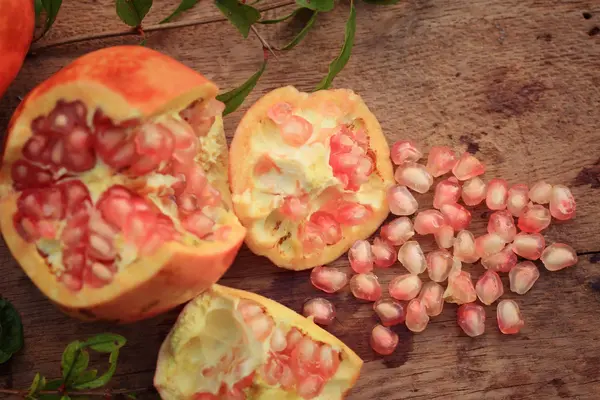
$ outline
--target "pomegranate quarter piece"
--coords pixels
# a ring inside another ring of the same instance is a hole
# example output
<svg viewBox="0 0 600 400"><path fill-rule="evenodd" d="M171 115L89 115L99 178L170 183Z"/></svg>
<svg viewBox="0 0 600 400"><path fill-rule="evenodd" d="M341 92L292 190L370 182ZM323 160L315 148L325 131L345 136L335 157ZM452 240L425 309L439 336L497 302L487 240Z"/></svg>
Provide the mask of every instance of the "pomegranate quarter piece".
<svg viewBox="0 0 600 400"><path fill-rule="evenodd" d="M512 300L503 300L498 303L497 310L497 320L500 331L504 334L515 334L519 332L525 324L522 318L518 304Z"/></svg>
<svg viewBox="0 0 600 400"><path fill-rule="evenodd" d="M457 311L457 320L460 327L468 336L473 337L479 336L483 334L485 330L485 310L481 305L470 303L468 304L464 304L459 307Z"/></svg>
<svg viewBox="0 0 600 400"><path fill-rule="evenodd" d="M271 399L324 399L341 400L357 380L363 361L339 340L309 320L278 303L255 294L215 285L186 305L160 349L153 383L163 400L212 400L258 398Z"/></svg>
<svg viewBox="0 0 600 400"><path fill-rule="evenodd" d="M451 148L444 146L433 146L430 150L427 161L426 167L427 169L433 177L438 177L450 172L457 162L457 157L455 152Z"/></svg>
<svg viewBox="0 0 600 400"><path fill-rule="evenodd" d="M393 300L383 299L376 302L373 306L374 310L378 316L382 324L387 327L397 325L403 323L405 320L405 306L400 302Z"/></svg>
<svg viewBox="0 0 600 400"><path fill-rule="evenodd" d="M224 105L215 100L218 88L201 75L165 55L141 46L123 46L104 49L85 55L62 69L27 95L11 119L0 174L0 223L6 243L23 269L41 291L64 311L79 318L128 322L150 317L190 300L219 279L231 264L245 236L245 231L232 211L227 179L227 148L221 115Z"/></svg>
<svg viewBox="0 0 600 400"><path fill-rule="evenodd" d="M318 266L313 269L310 276L311 282L315 287L327 293L334 293L342 289L348 284L349 278L347 273L338 268L334 267Z"/></svg>
<svg viewBox="0 0 600 400"><path fill-rule="evenodd" d="M349 90L323 90L308 94L289 86L270 91L249 108L237 128L230 147L230 175L234 209L241 222L248 230L245 242L254 253L268 257L277 266L288 269L301 270L329 263L345 253L358 240L365 239L377 230L389 213L387 193L394 180L389 148L378 121L358 95Z"/></svg>
<svg viewBox="0 0 600 400"><path fill-rule="evenodd" d="M423 155L421 151L417 147L415 143L411 141L397 141L392 145L391 152L391 158L393 163L397 165L401 165L407 162L414 162L419 160Z"/></svg>
<svg viewBox="0 0 600 400"><path fill-rule="evenodd" d="M540 275L538 268L532 261L525 261L520 263L519 263L509 272L510 288L511 291L521 295L527 293L532 287L539 277Z"/></svg>
<svg viewBox="0 0 600 400"><path fill-rule="evenodd" d="M377 353L381 355L389 355L393 353L398 345L399 339L398 335L387 327L380 325L376 325L373 329L371 334L370 343L373 350Z"/></svg>
<svg viewBox="0 0 600 400"><path fill-rule="evenodd" d="M306 302L303 307L303 315L308 318L311 317L313 318L314 322L320 325L330 325L334 321L336 313L334 305L328 300L323 298L315 298Z"/></svg>
<svg viewBox="0 0 600 400"><path fill-rule="evenodd" d="M575 251L571 246L561 243L554 243L544 249L540 258L546 269L550 271L556 271L575 265L578 261L578 257Z"/></svg>

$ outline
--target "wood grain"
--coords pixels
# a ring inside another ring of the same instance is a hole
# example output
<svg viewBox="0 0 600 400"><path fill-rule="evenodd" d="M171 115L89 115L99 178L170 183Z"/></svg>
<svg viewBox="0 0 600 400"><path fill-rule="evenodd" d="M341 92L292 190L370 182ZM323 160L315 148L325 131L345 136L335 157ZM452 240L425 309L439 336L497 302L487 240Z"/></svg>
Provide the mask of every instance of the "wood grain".
<svg viewBox="0 0 600 400"><path fill-rule="evenodd" d="M520 302L527 325L519 336L503 336L495 328L495 306L487 308L487 333L476 340L462 334L455 322L456 307L449 304L421 335L398 329L402 341L395 355L377 358L368 347L369 329L376 323L370 305L356 302L348 292L330 297L338 309L338 318L331 331L351 346L366 362L363 373L349 399L598 399L600 390L600 232L597 221L600 210L600 35L590 35L600 23L600 8L587 1L529 0L474 0L470 2L409 0L395 6L379 7L357 3L357 34L353 56L334 86L352 88L361 95L380 120L390 143L401 138L415 139L425 147L447 145L474 153L489 165L485 178L504 177L511 183L532 183L540 179L570 185L579 203L576 220L551 226L545 234L549 242L562 241L572 244L582 257L577 267L555 273L545 271L530 293L524 296L505 295ZM4 247L0 246L3 277L0 281L0 294L12 301L23 315L27 347L11 362L0 366L0 387L26 387L37 370L49 376L58 375L61 350L69 341L107 330L124 334L128 339L114 384L120 387L150 386L157 351L179 310L130 326L78 323L60 314L33 286ZM229 23L222 21L148 34L147 45L174 57L210 77L224 89L236 86L257 70L263 57L257 38L243 39ZM225 119L229 139L246 107L269 90L289 83L308 91L320 81L341 46L348 7L344 2L331 13L321 15L302 45L270 62L265 74L243 108ZM221 283L266 295L298 311L305 300L320 294L308 283L308 272L295 273L281 270L244 248ZM0 129L4 129L21 96L70 61L87 52L107 46L139 43L138 37L120 37L59 47L28 58L20 75L0 103ZM110 0L67 2L47 40L122 28ZM257 27L271 44L285 43L298 28L298 21L279 27ZM209 2L204 2L182 18L192 21L219 15ZM159 22L167 5L174 6L178 1L156 1L147 23ZM477 235L484 232L485 209L475 208L473 229ZM379 274L384 284L402 269L397 266ZM291 11L292 7L283 6L269 12L269 17ZM431 206L431 195L419 198L422 210ZM427 250L434 248L429 238L419 238ZM473 267L475 279L482 273L481 267ZM345 258L333 264L347 267Z"/></svg>

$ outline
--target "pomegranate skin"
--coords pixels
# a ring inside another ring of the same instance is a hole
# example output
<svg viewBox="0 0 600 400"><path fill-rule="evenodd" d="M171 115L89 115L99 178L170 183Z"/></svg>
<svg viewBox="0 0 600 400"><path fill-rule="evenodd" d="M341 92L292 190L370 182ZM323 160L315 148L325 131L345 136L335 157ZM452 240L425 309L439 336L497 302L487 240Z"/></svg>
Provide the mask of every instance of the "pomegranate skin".
<svg viewBox="0 0 600 400"><path fill-rule="evenodd" d="M0 99L8 87L18 74L33 38L35 20L35 16L33 6L33 1L13 0L0 0L0 35L0 52L2 59L0 63Z"/></svg>

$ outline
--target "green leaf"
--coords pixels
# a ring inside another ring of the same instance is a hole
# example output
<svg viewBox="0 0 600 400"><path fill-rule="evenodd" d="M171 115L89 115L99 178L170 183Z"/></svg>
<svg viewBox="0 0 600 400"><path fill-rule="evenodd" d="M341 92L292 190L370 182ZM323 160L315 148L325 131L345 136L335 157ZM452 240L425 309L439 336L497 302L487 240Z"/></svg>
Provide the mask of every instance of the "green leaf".
<svg viewBox="0 0 600 400"><path fill-rule="evenodd" d="M73 384L76 385L86 383L96 378L97 374L98 371L96 369L92 369L90 370L84 371L79 374L73 381Z"/></svg>
<svg viewBox="0 0 600 400"><path fill-rule="evenodd" d="M84 347L88 347L96 351L105 353L109 353L119 349L126 344L126 339L122 336L117 334L107 333L103 333L90 338L81 344Z"/></svg>
<svg viewBox="0 0 600 400"><path fill-rule="evenodd" d="M177 8L173 12L173 13L159 23L161 24L169 22L173 19L180 15L182 13L190 9L200 1L198 0L181 0L181 2Z"/></svg>
<svg viewBox="0 0 600 400"><path fill-rule="evenodd" d="M21 320L19 314L12 304L7 300L0 298L0 364L9 360L13 354L19 351L23 346L23 329Z"/></svg>
<svg viewBox="0 0 600 400"><path fill-rule="evenodd" d="M137 27L141 26L143 20L153 4L153 0L116 0L116 12L120 19L126 24L132 27Z"/></svg>
<svg viewBox="0 0 600 400"><path fill-rule="evenodd" d="M84 383L73 385L74 388L79 390L82 389L93 389L101 387L106 385L110 380L116 371L119 352L118 348L117 350L112 351L109 357L109 369L102 375L90 381Z"/></svg>
<svg viewBox="0 0 600 400"><path fill-rule="evenodd" d="M311 17L307 22L303 29L291 40L288 44L281 48L281 50L287 50L291 49L301 42L301 41L306 35L313 25L316 20L318 13L317 11L313 11Z"/></svg>
<svg viewBox="0 0 600 400"><path fill-rule="evenodd" d="M242 104L244 100L251 91L254 88L265 69L267 64L267 59L266 57L260 69L245 82L240 86L228 92L218 95L216 99L224 103L226 107L223 113L224 116L234 111Z"/></svg>
<svg viewBox="0 0 600 400"><path fill-rule="evenodd" d="M356 13L353 0L351 0L351 8L350 13L345 30L345 38L343 46L337 58L330 63L328 75L316 86L315 90L321 90L329 88L333 80L336 76L346 65L350 57L354 41L356 26Z"/></svg>
<svg viewBox="0 0 600 400"><path fill-rule="evenodd" d="M215 0L216 5L225 16L240 32L244 38L247 38L251 26L259 20L261 16L260 12L258 10L251 6L239 3L237 0Z"/></svg>
<svg viewBox="0 0 600 400"><path fill-rule="evenodd" d="M334 0L296 0L296 4L302 7L308 8L312 10L325 12L330 11L334 8Z"/></svg>
<svg viewBox="0 0 600 400"><path fill-rule="evenodd" d="M45 381L45 377L44 379L39 373L36 373L28 392L27 396L32 396L36 394L40 389L40 385L43 389L44 386L43 381Z"/></svg>
<svg viewBox="0 0 600 400"><path fill-rule="evenodd" d="M76 377L87 369L89 362L89 353L82 349L86 346L78 341L74 341L69 344L63 353L61 365L63 377L66 386L70 387L72 382L76 379Z"/></svg>
<svg viewBox="0 0 600 400"><path fill-rule="evenodd" d="M375 5L391 5L396 4L401 0L363 0L364 2Z"/></svg>
<svg viewBox="0 0 600 400"><path fill-rule="evenodd" d="M68 395L64 395L59 399L62 400L70 400L70 397Z"/></svg>
<svg viewBox="0 0 600 400"><path fill-rule="evenodd" d="M45 34L51 27L55 21L62 4L62 0L41 0L43 8L46 12L46 19L43 31L40 38L45 35ZM37 7L36 10L37 13Z"/></svg>
<svg viewBox="0 0 600 400"><path fill-rule="evenodd" d="M300 12L300 11L306 9L304 8L297 8L291 13L287 15L277 19L265 20L258 21L258 23L263 24L276 24L284 21L293 17Z"/></svg>
<svg viewBox="0 0 600 400"><path fill-rule="evenodd" d="M42 0L35 0L34 5L34 7L36 19L41 15L41 13L44 9L44 7L42 3Z"/></svg>

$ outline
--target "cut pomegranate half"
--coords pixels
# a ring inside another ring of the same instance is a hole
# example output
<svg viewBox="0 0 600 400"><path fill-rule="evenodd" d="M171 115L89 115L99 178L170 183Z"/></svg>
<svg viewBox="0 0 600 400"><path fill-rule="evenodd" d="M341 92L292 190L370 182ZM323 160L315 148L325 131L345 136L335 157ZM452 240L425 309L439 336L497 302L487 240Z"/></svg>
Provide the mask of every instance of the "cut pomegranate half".
<svg viewBox="0 0 600 400"><path fill-rule="evenodd" d="M27 274L46 296L68 313L84 319L104 319L127 322L152 316L185 302L217 281L231 264L246 232L231 211L227 179L227 150L221 115L223 104L215 100L218 88L202 76L170 58L147 48L135 46L109 48L88 54L67 66L32 91L13 116L3 156L0 178L1 207L0 223L6 243Z"/></svg>
<svg viewBox="0 0 600 400"><path fill-rule="evenodd" d="M283 87L270 92L256 102L242 118L232 141L230 171L234 210L248 231L246 243L253 252L267 257L279 267L296 270L302 270L329 263L347 251L358 240L364 240L377 230L389 213L388 190L393 186L394 180L389 147L378 122L358 95L349 90L324 90L310 94L302 93L291 87Z"/></svg>
<svg viewBox="0 0 600 400"><path fill-rule="evenodd" d="M213 285L210 289L191 301L184 309L160 349L154 379L154 384L163 400L173 400L271 398L276 399L292 398L299 399L342 399L357 380L363 361L342 342L306 318L276 302L249 292Z"/></svg>

